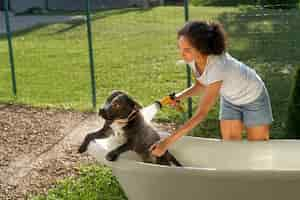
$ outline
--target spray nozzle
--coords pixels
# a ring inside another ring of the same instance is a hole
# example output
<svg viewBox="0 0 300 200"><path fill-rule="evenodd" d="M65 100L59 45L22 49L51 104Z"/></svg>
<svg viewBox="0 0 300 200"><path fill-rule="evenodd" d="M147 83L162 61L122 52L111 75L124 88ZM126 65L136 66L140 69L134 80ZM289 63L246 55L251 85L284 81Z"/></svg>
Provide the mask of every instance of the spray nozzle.
<svg viewBox="0 0 300 200"><path fill-rule="evenodd" d="M175 105L175 109L181 112L185 111L184 110L181 104L180 105L180 101L176 100L175 99L175 93L171 93L171 94L162 98L161 100L157 101L156 101L160 106L161 107L167 105Z"/></svg>

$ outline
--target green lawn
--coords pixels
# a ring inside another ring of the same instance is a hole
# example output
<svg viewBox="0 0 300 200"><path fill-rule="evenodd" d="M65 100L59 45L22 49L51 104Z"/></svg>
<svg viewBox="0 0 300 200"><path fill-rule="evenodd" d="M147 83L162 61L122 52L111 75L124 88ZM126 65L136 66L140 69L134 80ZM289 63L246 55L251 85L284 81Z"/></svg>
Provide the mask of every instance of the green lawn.
<svg viewBox="0 0 300 200"><path fill-rule="evenodd" d="M47 197L41 195L28 198L34 200L127 200L127 198L116 178L112 174L111 170L109 168L97 166L85 166L80 169L80 176L77 178L71 177L66 179L59 182L55 188L49 190Z"/></svg>
<svg viewBox="0 0 300 200"><path fill-rule="evenodd" d="M127 9L93 13L92 17L93 41L96 72L97 96L97 106L102 103L111 90L118 89L127 91L145 105L147 105L173 91L179 91L186 86L186 70L184 66L176 66L175 64L179 57L176 44L176 31L184 22L183 11L182 7L160 7L145 11L136 9ZM91 100L90 78L86 31L86 27L83 21L75 21L73 22L43 26L15 34L13 41L18 91L17 98L12 97L9 63L8 63L7 42L3 37L0 41L0 58L1 62L0 75L0 101L30 104L38 106L51 106L84 110L92 109ZM228 7L224 8L216 7L190 7L190 19L218 20L223 23L229 34L229 52L233 55L256 69L265 81L271 96L275 121L272 130L272 137L276 138L285 136L283 130L287 112L287 102L290 85L290 75L280 72L298 65L299 45L299 10L284 11L272 10L263 10L251 7ZM211 137L219 137L217 114L219 107L215 107L206 120L196 132L202 136ZM164 112L160 112L157 119L163 121L176 121L181 123L185 117L166 108Z"/></svg>
<svg viewBox="0 0 300 200"><path fill-rule="evenodd" d="M94 14L92 24L95 55L97 91L97 102L99 106L112 89L121 89L127 91L145 105L147 105L173 91L178 91L186 87L186 71L185 67L174 65L179 58L176 43L176 30L184 23L183 9L179 7L159 7L147 11L132 9L118 10L106 12L98 12ZM22 103L43 106L52 106L84 110L91 109L90 80L85 23L78 22L66 23L39 27L28 31L16 34L13 41L16 67L18 90L18 97L14 98L11 94L11 84L7 50L7 42L2 38L0 42L0 102L7 102ZM287 113L287 105L290 89L291 77L289 72L299 65L300 39L299 10L282 11L278 10L263 10L252 7L229 7L225 8L215 7L190 7L191 19L217 20L223 23L229 35L229 53L256 69L265 81L270 93L275 121L273 125L271 134L272 138L284 138L285 134L284 130ZM76 196L81 192L87 194L92 193L97 195L97 187L88 187L81 191L82 178L75 180L67 180L49 192L48 199L69 199L64 194ZM193 134L208 137L219 137L218 122L218 106L216 105L207 118ZM157 120L183 122L183 116L169 109L165 109L158 114ZM116 194L120 196L114 199L123 199L122 192L118 191L106 191L107 199ZM99 199L96 195L90 199ZM100 177L102 172L96 170ZM86 180L90 183L94 180Z"/></svg>

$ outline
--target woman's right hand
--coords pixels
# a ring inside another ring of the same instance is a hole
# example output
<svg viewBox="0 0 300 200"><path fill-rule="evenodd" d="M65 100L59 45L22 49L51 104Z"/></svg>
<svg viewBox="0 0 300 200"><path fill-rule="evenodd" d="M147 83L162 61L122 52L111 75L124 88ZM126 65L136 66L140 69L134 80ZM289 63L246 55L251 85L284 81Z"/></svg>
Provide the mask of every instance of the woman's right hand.
<svg viewBox="0 0 300 200"><path fill-rule="evenodd" d="M175 108L179 103L180 105L180 101L178 98L178 101L175 97L175 99L172 99L171 103L170 101L170 106L174 107Z"/></svg>
<svg viewBox="0 0 300 200"><path fill-rule="evenodd" d="M174 107L179 103L180 103L180 99L177 95L176 97L176 93L174 92L170 94L169 93L170 100L170 102L171 100L170 105Z"/></svg>
<svg viewBox="0 0 300 200"><path fill-rule="evenodd" d="M175 94L174 97L174 99L173 97L171 104L170 102L170 106L174 108L178 111L180 112L184 112L184 109L182 105L181 104L180 99L178 96L177 98Z"/></svg>
<svg viewBox="0 0 300 200"><path fill-rule="evenodd" d="M149 150L153 156L160 157L163 155L164 155L168 148L167 139L167 138L164 139L159 141L153 144L149 149Z"/></svg>

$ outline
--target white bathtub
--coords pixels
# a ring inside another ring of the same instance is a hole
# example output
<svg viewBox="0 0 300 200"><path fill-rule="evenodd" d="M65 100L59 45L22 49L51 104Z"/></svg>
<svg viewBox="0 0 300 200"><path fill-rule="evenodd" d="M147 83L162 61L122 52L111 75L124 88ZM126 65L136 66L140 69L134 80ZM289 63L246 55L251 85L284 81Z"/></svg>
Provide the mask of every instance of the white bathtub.
<svg viewBox="0 0 300 200"><path fill-rule="evenodd" d="M107 151L105 148L105 140L99 140L92 143L89 147L89 153L95 157L102 163L112 168L113 174L117 177L129 199L130 200L300 200L300 140L273 140L266 142L250 142L246 141L234 142L227 142L215 139L210 139L198 138L186 136L180 139L170 150L185 167L181 168L175 167L162 166L140 162L134 153L125 153L115 162L106 161L104 157Z"/></svg>

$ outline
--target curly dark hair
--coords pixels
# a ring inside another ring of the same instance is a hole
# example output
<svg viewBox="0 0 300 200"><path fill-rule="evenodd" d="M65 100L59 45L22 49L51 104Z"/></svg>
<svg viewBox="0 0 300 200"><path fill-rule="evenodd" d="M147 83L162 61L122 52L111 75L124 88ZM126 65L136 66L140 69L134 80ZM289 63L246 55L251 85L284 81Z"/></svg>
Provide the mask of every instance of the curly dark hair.
<svg viewBox="0 0 300 200"><path fill-rule="evenodd" d="M219 55L225 52L226 48L226 34L221 24L216 22L209 23L204 21L192 21L188 22L179 30L177 34L178 38L182 36L184 36L188 40L191 45L199 51L204 54L210 54Z"/></svg>

